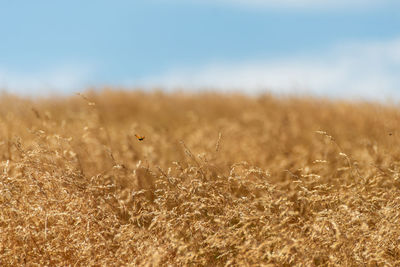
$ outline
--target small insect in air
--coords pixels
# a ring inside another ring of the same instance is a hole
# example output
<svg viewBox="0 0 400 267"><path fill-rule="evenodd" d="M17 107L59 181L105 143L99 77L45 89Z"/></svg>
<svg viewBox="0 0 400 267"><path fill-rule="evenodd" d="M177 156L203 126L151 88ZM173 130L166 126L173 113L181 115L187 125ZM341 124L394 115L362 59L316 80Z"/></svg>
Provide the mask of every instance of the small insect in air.
<svg viewBox="0 0 400 267"><path fill-rule="evenodd" d="M135 137L140 141L143 141L145 138L145 136L140 136L136 134L135 133Z"/></svg>

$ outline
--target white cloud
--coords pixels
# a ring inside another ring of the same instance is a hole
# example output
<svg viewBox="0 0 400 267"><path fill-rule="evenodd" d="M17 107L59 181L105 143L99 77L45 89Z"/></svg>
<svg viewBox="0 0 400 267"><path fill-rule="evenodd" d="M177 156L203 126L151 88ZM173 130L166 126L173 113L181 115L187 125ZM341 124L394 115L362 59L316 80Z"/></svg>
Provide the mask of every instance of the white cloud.
<svg viewBox="0 0 400 267"><path fill-rule="evenodd" d="M176 69L156 77L149 77L135 83L139 85L149 87L159 87L171 90L180 88L196 90L207 88L225 91L236 90L251 93L258 93L266 90L278 93L289 93L312 94L339 97L353 97L369 99L383 100L387 97L395 97L400 100L400 38L386 42L364 43L356 43L337 46L323 53L291 57L272 60L213 64L197 68Z"/></svg>
<svg viewBox="0 0 400 267"><path fill-rule="evenodd" d="M363 7L375 5L380 5L394 1L370 0L310 0L220 0L221 2L234 4L238 4L246 6L269 7L273 7L277 8L281 7L286 8L309 8L307 7L316 8L323 8L346 7L355 7L359 6Z"/></svg>
<svg viewBox="0 0 400 267"><path fill-rule="evenodd" d="M4 90L11 93L36 96L48 95L50 93L63 94L81 90L86 84L91 73L90 69L82 66L73 66L63 67L55 69L24 73L22 72L14 72L0 67L0 90Z"/></svg>
<svg viewBox="0 0 400 267"><path fill-rule="evenodd" d="M398 1L392 0L191 0L187 1L179 0L157 0L162 2L189 3L212 5L230 5L243 7L256 8L299 9L316 9L320 10L323 9L352 8L363 9L367 8L380 7L390 5L398 5Z"/></svg>

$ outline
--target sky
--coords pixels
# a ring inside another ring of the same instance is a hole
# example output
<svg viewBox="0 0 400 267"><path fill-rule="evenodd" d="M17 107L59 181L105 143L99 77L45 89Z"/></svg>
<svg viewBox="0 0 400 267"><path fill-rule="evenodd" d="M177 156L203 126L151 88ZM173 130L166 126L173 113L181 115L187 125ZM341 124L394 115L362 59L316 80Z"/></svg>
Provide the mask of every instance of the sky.
<svg viewBox="0 0 400 267"><path fill-rule="evenodd" d="M84 90L90 87L100 88L107 86L130 88L197 91L201 90L238 91L251 94L270 92L278 94L310 94L341 98L390 99L400 99L400 1L390 0L177 0L113 1L95 0L80 1L20 0L13 1L0 0L0 88L12 93L33 95L68 94Z"/></svg>

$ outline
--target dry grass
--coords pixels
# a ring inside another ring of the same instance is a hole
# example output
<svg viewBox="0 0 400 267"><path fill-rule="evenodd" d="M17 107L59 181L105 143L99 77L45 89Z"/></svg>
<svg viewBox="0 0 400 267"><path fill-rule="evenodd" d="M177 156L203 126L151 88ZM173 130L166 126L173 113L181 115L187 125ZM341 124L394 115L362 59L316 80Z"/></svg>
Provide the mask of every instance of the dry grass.
<svg viewBox="0 0 400 267"><path fill-rule="evenodd" d="M222 266L400 266L400 112L398 108L366 103L332 102L320 99L259 97L250 99L241 95L134 93L103 91L69 98L30 100L3 95L0 102L0 172L0 266L45 266L157 266L161 265ZM142 142L137 139L135 134L146 136Z"/></svg>

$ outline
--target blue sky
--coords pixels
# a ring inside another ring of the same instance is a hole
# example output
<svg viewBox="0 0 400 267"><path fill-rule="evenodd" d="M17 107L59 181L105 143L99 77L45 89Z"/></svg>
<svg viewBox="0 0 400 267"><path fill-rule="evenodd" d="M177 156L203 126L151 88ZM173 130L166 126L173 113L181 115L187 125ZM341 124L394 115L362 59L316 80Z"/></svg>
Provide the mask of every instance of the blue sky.
<svg viewBox="0 0 400 267"><path fill-rule="evenodd" d="M69 93L80 91L88 86L108 85L134 87L197 90L201 88L212 88L216 90L237 90L253 93L261 92L267 89L278 93L309 93L332 96L377 98L400 97L400 2L387 0L321 0L212 0L84 1L4 1L0 1L0 86L11 92L28 94Z"/></svg>

